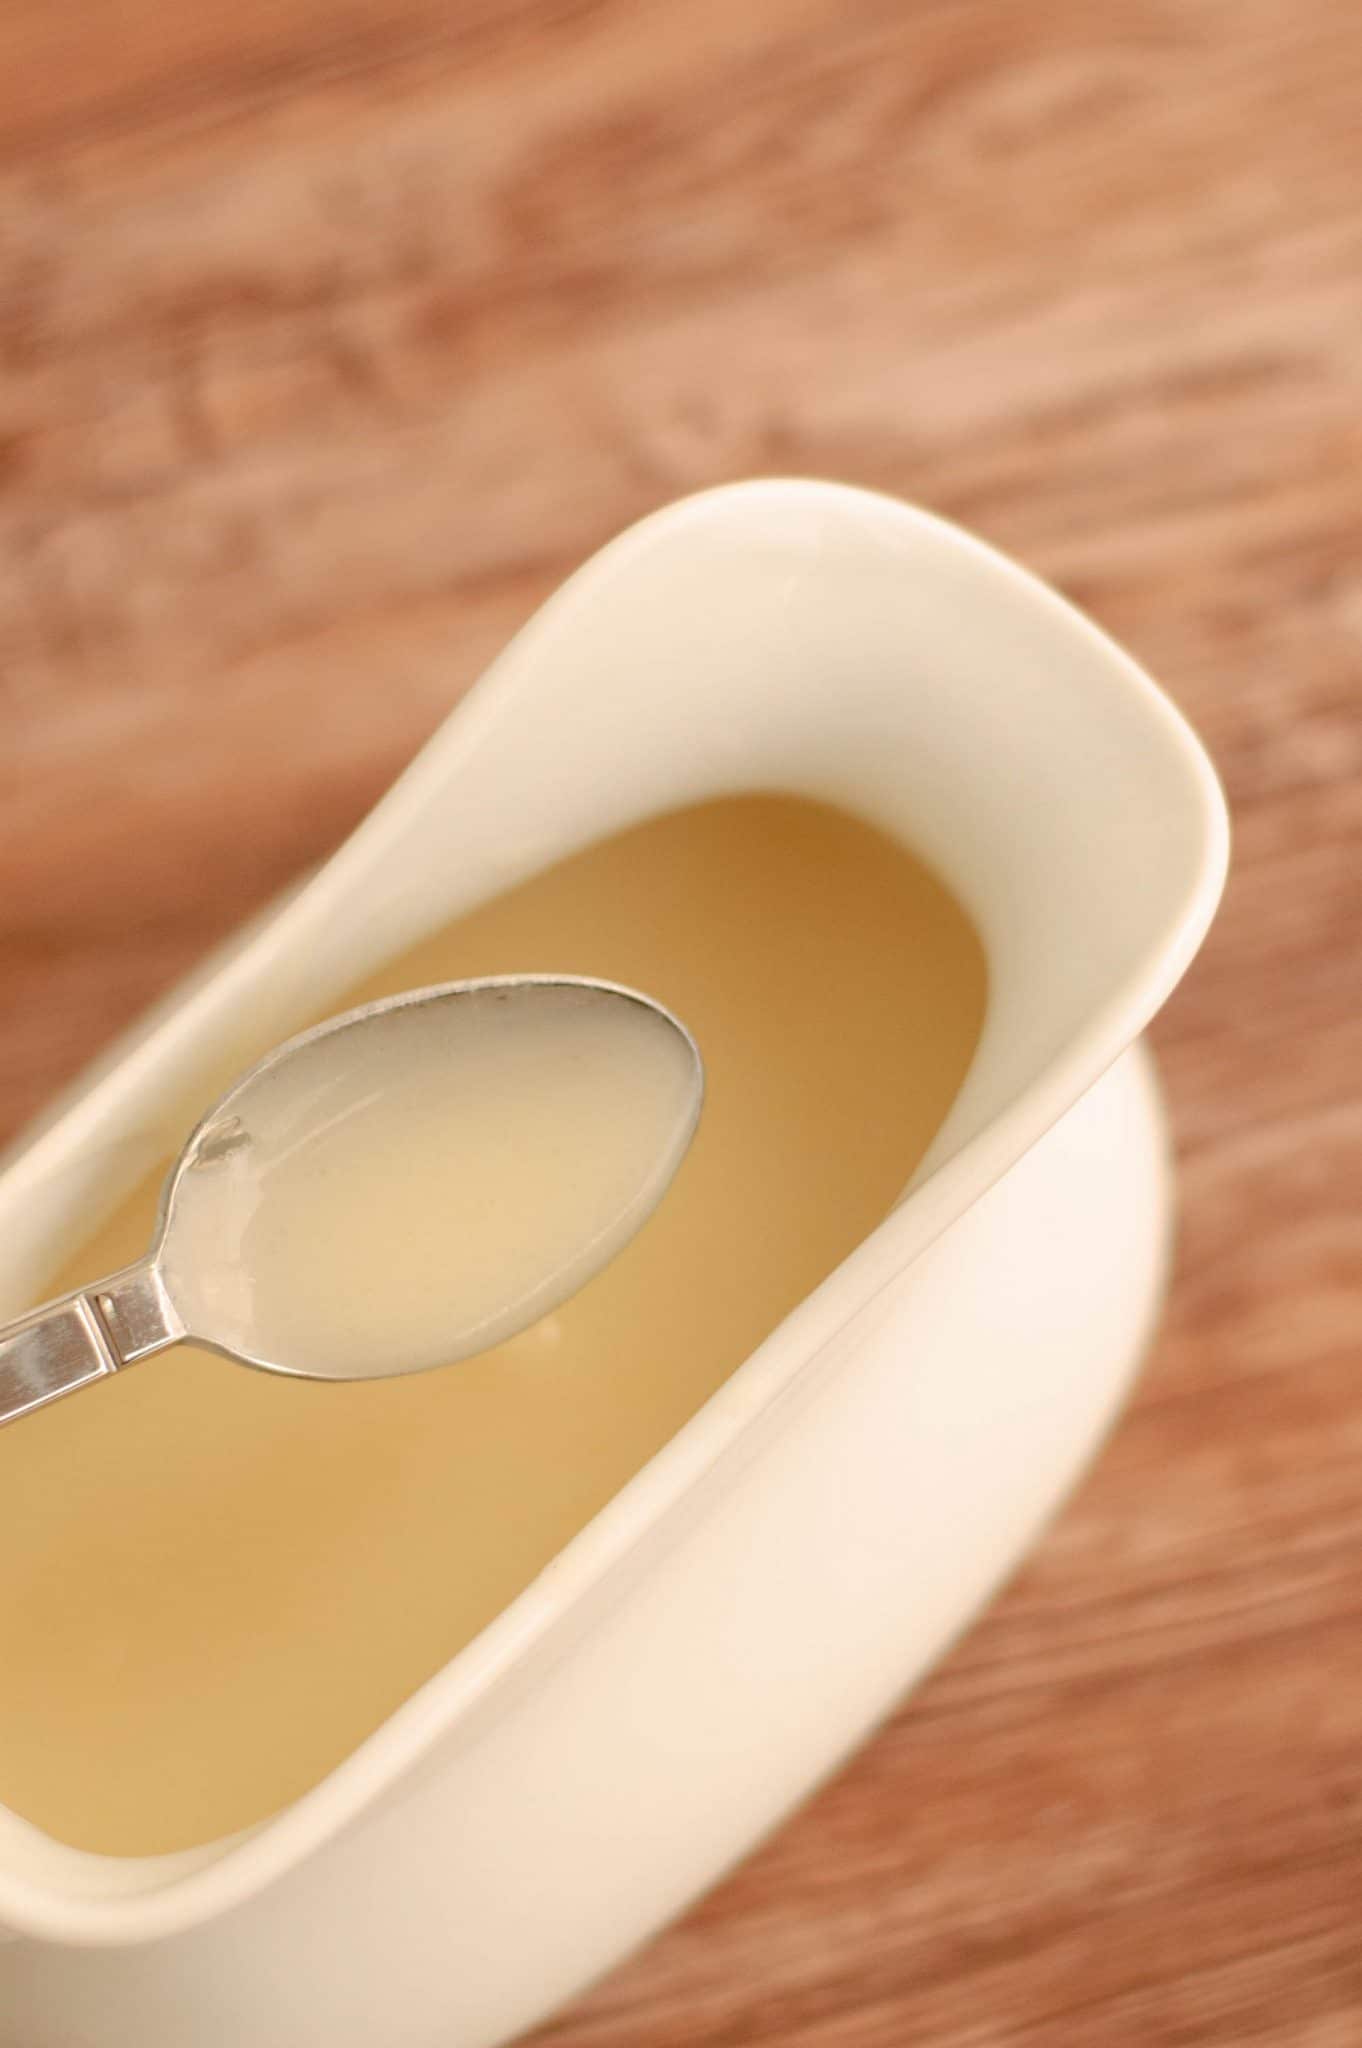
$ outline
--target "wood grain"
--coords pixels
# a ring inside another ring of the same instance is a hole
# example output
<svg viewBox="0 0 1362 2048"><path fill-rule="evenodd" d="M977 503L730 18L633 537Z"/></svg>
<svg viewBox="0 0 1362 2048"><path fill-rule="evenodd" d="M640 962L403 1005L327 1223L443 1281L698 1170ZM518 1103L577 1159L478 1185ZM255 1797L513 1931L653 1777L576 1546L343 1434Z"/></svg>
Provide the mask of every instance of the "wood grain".
<svg viewBox="0 0 1362 2048"><path fill-rule="evenodd" d="M1101 1462L1012 1589L911 1705L805 1813L679 1926L542 2035L544 2048L901 2048L1349 2047L1362 2039L1362 1254L1362 349L1362 15L1328 0L1053 0L1023 10L995 0L235 0L231 8L10 0L0 35L0 1124L12 1129L210 941L343 834L484 661L566 569L628 519L681 490L758 470L831 474L896 490L971 523L1075 594L1166 681L1211 743L1237 814L1237 869L1221 924L1156 1033L1179 1132L1185 1225L1172 1310L1137 1401Z"/></svg>

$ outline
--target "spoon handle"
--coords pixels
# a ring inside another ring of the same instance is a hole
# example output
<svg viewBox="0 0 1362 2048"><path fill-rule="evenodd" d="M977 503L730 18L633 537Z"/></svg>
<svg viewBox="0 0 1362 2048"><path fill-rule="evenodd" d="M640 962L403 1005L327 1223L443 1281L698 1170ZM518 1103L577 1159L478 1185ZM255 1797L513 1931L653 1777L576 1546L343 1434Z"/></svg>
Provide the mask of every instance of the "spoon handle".
<svg viewBox="0 0 1362 2048"><path fill-rule="evenodd" d="M68 1294L0 1328L0 1427L182 1339L185 1329L168 1296L154 1260L146 1259L89 1288Z"/></svg>

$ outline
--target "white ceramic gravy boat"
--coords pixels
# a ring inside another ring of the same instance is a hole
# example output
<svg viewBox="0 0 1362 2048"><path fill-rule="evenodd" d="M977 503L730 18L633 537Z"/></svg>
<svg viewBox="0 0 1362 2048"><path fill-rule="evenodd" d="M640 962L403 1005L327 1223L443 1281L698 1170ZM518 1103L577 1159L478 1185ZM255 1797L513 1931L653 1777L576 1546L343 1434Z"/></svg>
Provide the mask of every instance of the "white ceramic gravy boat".
<svg viewBox="0 0 1362 2048"><path fill-rule="evenodd" d="M1137 1037L1187 966L1215 909L1226 861L1226 814L1209 763L1181 718L1126 656L1046 588L958 530L889 500L821 483L773 481L726 488L666 509L610 545L542 609L335 859L126 1039L9 1158L0 1179L0 1315L26 1306L72 1241L114 1203L222 1077L223 1061L264 1047L430 929L589 841L687 801L757 788L835 801L912 841L971 910L987 946L991 990L984 1035L962 1092L904 1201L494 1623L317 1788L258 1830L170 1859L85 1856L0 1813L0 2039L5 2048L482 2048L530 2025L679 1910L832 1768L929 1664L1006 1572L1088 1455L1122 1394L1151 1324L1164 1274L1169 1203L1159 1116Z"/></svg>

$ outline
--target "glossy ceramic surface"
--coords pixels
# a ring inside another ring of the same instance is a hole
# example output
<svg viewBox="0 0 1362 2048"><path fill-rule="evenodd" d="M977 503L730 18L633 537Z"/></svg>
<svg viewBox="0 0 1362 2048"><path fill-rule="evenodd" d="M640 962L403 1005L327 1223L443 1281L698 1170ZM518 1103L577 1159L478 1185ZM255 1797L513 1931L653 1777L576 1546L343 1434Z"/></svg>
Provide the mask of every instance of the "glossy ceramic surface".
<svg viewBox="0 0 1362 2048"><path fill-rule="evenodd" d="M599 555L530 623L379 808L323 871L168 1002L11 1156L0 1179L0 1313L23 1306L78 1224L124 1191L219 1075L415 938L587 841L678 803L752 788L782 789L832 800L905 837L934 863L972 913L990 954L990 1013L968 1081L904 1201L510 1608L316 1791L252 1834L169 1860L123 1861L79 1855L0 1813L0 2009L24 2048L211 2048L494 2043L534 2021L686 1903L823 1776L960 1630L1070 1484L1119 1400L1159 1299L1168 1201L1158 1116L1137 1038L1199 945L1224 878L1224 808L1204 754L1175 711L1119 650L1044 587L957 530L891 501L826 484L769 481L714 492L659 513Z"/></svg>

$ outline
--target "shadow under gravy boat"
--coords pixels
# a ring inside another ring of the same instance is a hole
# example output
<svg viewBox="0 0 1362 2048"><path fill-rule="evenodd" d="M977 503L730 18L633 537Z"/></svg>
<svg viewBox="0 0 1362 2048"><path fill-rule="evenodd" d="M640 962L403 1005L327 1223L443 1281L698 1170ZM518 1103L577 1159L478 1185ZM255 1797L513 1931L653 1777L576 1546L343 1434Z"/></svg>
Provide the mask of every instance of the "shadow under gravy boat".
<svg viewBox="0 0 1362 2048"><path fill-rule="evenodd" d="M17 1312L154 1158L230 1072L412 943L581 846L683 803L754 790L805 794L846 808L902 839L934 866L972 916L987 950L990 998L981 1043L948 1117L901 1203L491 1625L311 1792L255 1830L170 1858L120 1859L76 1852L0 1810L0 2037L7 2048L299 2048L484 2048L537 2021L683 1908L833 1768L961 1630L1071 1483L1117 1405L1147 1337L1165 1273L1169 1194L1158 1106L1138 1037L1187 966L1213 914L1226 866L1226 814L1210 765L1180 716L1128 658L1047 588L955 528L887 499L823 483L772 480L719 489L657 513L602 551L523 630L362 826L322 870L163 1004L8 1157L0 1182L0 1313Z"/></svg>

